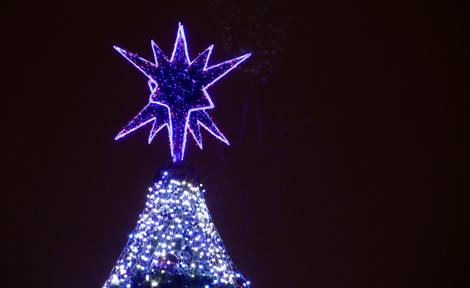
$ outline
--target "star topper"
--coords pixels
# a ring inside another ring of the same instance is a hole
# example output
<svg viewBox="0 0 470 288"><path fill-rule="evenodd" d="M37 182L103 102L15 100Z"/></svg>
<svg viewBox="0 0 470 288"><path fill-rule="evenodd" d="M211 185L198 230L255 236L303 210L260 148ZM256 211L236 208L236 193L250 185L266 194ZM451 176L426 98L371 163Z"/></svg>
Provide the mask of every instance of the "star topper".
<svg viewBox="0 0 470 288"><path fill-rule="evenodd" d="M159 130L167 126L171 153L173 162L183 161L186 144L186 136L189 131L198 145L202 150L202 137L200 129L201 126L223 142L229 145L228 141L211 119L205 110L214 108L214 105L207 92L208 88L250 56L249 53L213 66L206 67L213 48L213 44L191 62L189 59L183 26L180 22L173 51L169 60L152 39L151 44L154 54L155 64L121 48L114 46L114 48L149 78L148 83L151 92L148 103L124 128L114 139L117 140L153 121L153 125L148 140L149 145Z"/></svg>

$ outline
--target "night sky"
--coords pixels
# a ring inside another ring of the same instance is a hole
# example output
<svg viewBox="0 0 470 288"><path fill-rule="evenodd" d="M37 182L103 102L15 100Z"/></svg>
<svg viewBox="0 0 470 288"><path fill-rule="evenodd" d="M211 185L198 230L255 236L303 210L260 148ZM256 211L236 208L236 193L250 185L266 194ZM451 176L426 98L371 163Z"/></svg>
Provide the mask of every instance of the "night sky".
<svg viewBox="0 0 470 288"><path fill-rule="evenodd" d="M470 279L463 261L468 243L468 177L468 107L463 104L469 93L464 71L468 66L468 50L465 46L464 18L468 16L461 7L436 1L393 1L370 3L364 1L284 3L256 1L235 4L230 1L81 1L72 5L69 1L7 1L0 8L2 153L1 232L2 288L41 287L99 288L107 278L143 208L148 190L158 169L171 161L166 131L159 132L150 146L147 142L150 124L115 142L114 137L148 102L147 78L113 49L113 44L153 60L150 40L154 40L167 56L171 54L179 22L184 24L190 59L214 43L214 49L209 64L216 64L242 54L244 49L254 55L208 90L215 105L209 113L232 145L227 146L203 130L204 147L202 151L189 139L184 163L198 170L206 191L206 203L230 256L253 288L284 287L462 287L457 284Z"/></svg>

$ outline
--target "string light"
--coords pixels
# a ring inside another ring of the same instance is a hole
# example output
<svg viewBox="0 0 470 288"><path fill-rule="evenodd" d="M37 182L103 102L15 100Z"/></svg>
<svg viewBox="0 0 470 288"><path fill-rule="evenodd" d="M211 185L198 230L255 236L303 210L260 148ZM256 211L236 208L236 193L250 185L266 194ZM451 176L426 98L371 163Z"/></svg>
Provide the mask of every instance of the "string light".
<svg viewBox="0 0 470 288"><path fill-rule="evenodd" d="M214 225L203 197L201 186L192 184L188 181L182 182L170 173L162 173L161 179L149 191L146 204L135 229L129 236L128 242L104 286L105 288L126 287L132 287L140 276L142 281L147 281L151 287L156 287L165 282L162 275L169 275L202 279L201 287L248 287L249 283L239 272L230 258ZM183 202L170 201L174 198L183 199ZM191 187L197 187L194 189L187 189Z"/></svg>

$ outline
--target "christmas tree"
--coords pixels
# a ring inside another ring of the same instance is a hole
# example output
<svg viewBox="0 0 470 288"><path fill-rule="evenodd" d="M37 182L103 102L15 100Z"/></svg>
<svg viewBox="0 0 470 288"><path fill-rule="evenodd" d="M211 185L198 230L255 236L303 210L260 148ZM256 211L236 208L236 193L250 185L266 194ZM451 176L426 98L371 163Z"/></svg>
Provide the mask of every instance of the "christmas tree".
<svg viewBox="0 0 470 288"><path fill-rule="evenodd" d="M158 172L153 185L149 190L145 207L139 218L136 229L130 234L127 244L103 287L111 288L158 287L188 287L201 288L218 287L222 288L249 287L250 283L240 274L229 256L213 223L204 199L202 186L196 171L182 164L188 132L192 134L197 144L202 148L201 126L225 143L230 144L205 111L214 107L206 89L251 55L248 54L207 68L208 61L212 50L212 45L191 62L189 59L183 26L180 23L172 55L169 60L152 40L151 42L155 58L155 64L119 47L114 48L147 76L151 93L148 104L124 128L116 137L116 140L153 121L153 125L149 138L149 144L162 128L167 127L173 163L166 166Z"/></svg>

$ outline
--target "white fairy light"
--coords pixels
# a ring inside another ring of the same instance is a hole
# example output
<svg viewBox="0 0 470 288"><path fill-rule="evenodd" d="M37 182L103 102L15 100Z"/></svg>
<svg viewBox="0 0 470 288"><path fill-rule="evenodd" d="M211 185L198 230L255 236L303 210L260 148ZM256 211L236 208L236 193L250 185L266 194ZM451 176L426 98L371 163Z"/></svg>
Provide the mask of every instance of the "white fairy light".
<svg viewBox="0 0 470 288"><path fill-rule="evenodd" d="M231 288L242 286L248 288L248 284L234 266L213 223L199 185L194 184L191 193L181 187L184 185L189 186L188 182L173 179L172 175L169 173L161 178L160 184L164 192L155 192L156 197L147 197L145 208L141 214L136 228L129 236L128 242L109 278L104 285L105 288L127 287L127 284L134 283L138 271L146 281L150 281L150 287L160 286L163 275L188 275L192 277L199 277L203 275L210 278L213 283L221 283ZM169 190L169 184L173 182L173 187Z"/></svg>

